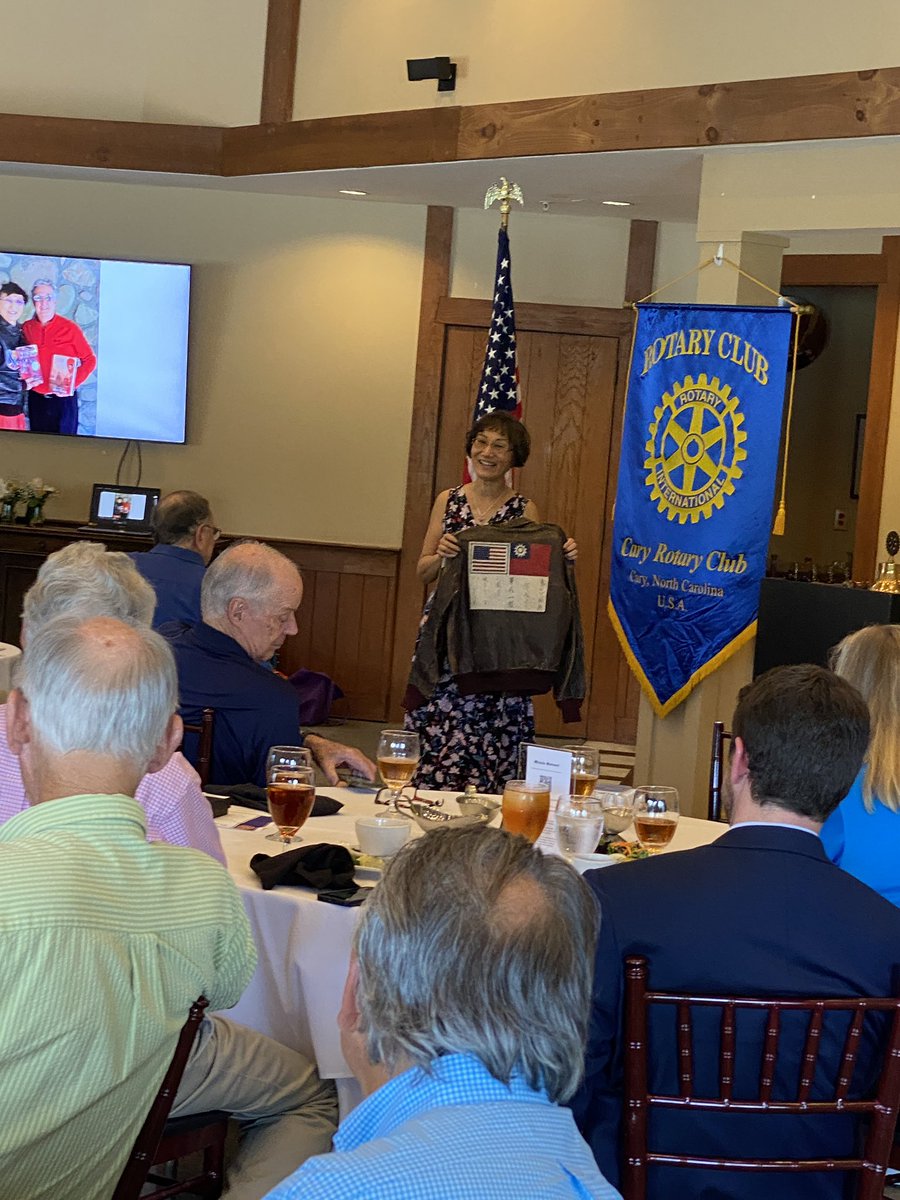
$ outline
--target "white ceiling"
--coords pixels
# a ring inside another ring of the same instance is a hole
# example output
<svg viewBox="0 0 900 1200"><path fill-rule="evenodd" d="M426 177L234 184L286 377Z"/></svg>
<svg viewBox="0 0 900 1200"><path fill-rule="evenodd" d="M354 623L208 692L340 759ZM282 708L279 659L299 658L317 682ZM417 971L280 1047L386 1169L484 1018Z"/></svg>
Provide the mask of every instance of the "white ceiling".
<svg viewBox="0 0 900 1200"><path fill-rule="evenodd" d="M522 187L526 210L559 214L693 223L697 220L703 159L707 156L739 155L767 149L794 156L819 153L833 145L848 146L845 140L762 145L641 150L301 172L233 178L0 162L0 174L53 179L79 179L256 193L342 199L348 203L392 202L418 205L439 204L457 208L482 208L485 190L503 174ZM880 143L900 144L898 138L867 138L855 143L860 149ZM342 187L366 191L366 197L341 197ZM628 201L628 207L608 207L603 200Z"/></svg>
<svg viewBox="0 0 900 1200"><path fill-rule="evenodd" d="M697 213L703 149L668 149L664 150L585 154L304 172L235 178L9 163L0 165L0 173L38 178L104 180L115 182L329 198L339 197L342 187L367 191L366 198L341 197L351 203L386 202L417 204L441 204L456 208L482 208L485 190L503 174L521 185L527 210L540 211L546 203L551 213L674 221L694 221ZM630 202L628 207L609 207L600 203L606 199Z"/></svg>

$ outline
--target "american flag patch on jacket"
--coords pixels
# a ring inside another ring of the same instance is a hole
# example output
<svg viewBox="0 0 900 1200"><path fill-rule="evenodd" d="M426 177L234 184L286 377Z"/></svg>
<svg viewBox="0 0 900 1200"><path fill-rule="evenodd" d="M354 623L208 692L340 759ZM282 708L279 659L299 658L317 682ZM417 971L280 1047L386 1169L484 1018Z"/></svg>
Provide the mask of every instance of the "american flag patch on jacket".
<svg viewBox="0 0 900 1200"><path fill-rule="evenodd" d="M508 544L486 543L472 542L470 546L470 572L475 573L507 573L509 569L510 549Z"/></svg>

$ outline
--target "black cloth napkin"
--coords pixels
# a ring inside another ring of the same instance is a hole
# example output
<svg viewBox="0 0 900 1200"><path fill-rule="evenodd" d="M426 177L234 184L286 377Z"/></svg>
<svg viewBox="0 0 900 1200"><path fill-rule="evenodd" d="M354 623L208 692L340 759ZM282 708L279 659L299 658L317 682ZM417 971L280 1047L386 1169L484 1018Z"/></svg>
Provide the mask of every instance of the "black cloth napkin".
<svg viewBox="0 0 900 1200"><path fill-rule="evenodd" d="M228 797L232 802L241 806L268 812L266 789L251 783L234 785L210 785L204 789L208 794ZM330 797L317 794L310 817L334 815L343 808L343 803Z"/></svg>
<svg viewBox="0 0 900 1200"><path fill-rule="evenodd" d="M278 885L285 885L311 887L316 890L349 888L353 885L354 865L350 852L343 846L325 843L318 843L290 850L278 855L257 854L252 857L250 866L260 879L264 890L269 890Z"/></svg>

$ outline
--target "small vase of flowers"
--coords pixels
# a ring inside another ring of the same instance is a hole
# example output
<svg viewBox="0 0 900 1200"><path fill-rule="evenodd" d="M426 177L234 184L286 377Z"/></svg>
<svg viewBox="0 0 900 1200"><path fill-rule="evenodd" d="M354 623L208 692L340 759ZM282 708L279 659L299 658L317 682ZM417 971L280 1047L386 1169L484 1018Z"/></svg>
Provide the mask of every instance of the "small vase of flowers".
<svg viewBox="0 0 900 1200"><path fill-rule="evenodd" d="M21 498L21 484L17 481L12 479L8 480L0 479L0 522L9 523L14 522L16 505Z"/></svg>
<svg viewBox="0 0 900 1200"><path fill-rule="evenodd" d="M25 501L26 509L25 520L27 525L38 525L44 522L43 510L45 502L53 495L57 493L57 489L50 485L46 485L41 478L35 478L22 486L20 493L20 499Z"/></svg>

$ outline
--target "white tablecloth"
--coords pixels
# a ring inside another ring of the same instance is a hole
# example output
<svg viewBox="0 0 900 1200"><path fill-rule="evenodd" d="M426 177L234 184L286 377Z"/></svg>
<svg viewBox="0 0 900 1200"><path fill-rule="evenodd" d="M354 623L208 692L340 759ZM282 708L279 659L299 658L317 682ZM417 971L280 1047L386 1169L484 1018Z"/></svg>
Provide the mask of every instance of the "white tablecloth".
<svg viewBox="0 0 900 1200"><path fill-rule="evenodd" d="M13 686L12 678L14 666L22 652L20 648L10 644L0 643L0 692L8 692Z"/></svg>
<svg viewBox="0 0 900 1200"><path fill-rule="evenodd" d="M258 812L233 807L227 816L217 821L230 872L239 887L258 947L259 963L250 985L229 1016L314 1058L323 1077L348 1080L351 1074L343 1056L336 1024L358 910L319 902L312 890L285 886L265 892L248 864L255 853L279 854L279 845L265 839L273 827L251 830L233 829L240 820L261 816ZM301 831L304 842L335 842L347 845L355 844L355 817L386 812L385 807L374 805L374 795L343 789L319 789L319 793L333 796L344 803L342 812L332 817L311 818ZM725 825L682 816L669 850L685 849L710 842L727 830Z"/></svg>

